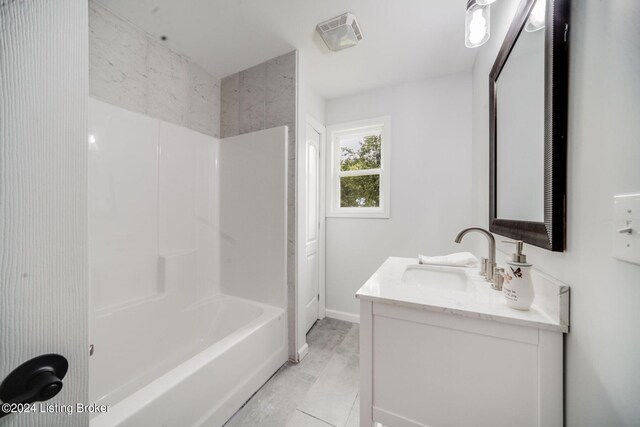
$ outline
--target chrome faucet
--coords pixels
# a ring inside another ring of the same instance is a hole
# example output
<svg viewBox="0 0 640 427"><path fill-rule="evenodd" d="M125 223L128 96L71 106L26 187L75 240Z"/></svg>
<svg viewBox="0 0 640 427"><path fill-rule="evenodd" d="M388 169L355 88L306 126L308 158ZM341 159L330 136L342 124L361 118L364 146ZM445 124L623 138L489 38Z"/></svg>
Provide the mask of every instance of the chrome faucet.
<svg viewBox="0 0 640 427"><path fill-rule="evenodd" d="M478 232L484 235L488 239L489 247L489 251L486 270L486 280L489 282L494 283L494 276L496 265L496 248L495 239L493 235L488 231L480 227L476 226L472 226L464 229L459 232L455 239L455 243L461 243L463 237L468 233L474 231Z"/></svg>

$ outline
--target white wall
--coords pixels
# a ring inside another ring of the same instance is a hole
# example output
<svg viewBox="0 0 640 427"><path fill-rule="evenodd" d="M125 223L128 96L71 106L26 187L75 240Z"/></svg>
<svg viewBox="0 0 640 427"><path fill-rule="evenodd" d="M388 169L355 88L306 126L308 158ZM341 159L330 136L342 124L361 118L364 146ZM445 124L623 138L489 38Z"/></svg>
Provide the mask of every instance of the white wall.
<svg viewBox="0 0 640 427"><path fill-rule="evenodd" d="M393 255L415 257L420 253L432 255L443 254L461 250L454 240L458 230L471 223L471 74L463 73L430 80L401 85L328 101L326 115L328 125L388 115L391 119L391 219L327 218L326 277L327 309L356 314L360 311L354 294L386 258Z"/></svg>
<svg viewBox="0 0 640 427"><path fill-rule="evenodd" d="M226 138L221 141L219 169L220 183L220 207L221 267L222 289L224 293L280 307L286 309L287 276L286 272L287 262L287 128L283 126Z"/></svg>
<svg viewBox="0 0 640 427"><path fill-rule="evenodd" d="M567 252L554 253L526 245L529 260L539 269L560 279L571 285L571 326L565 342L565 371L566 425L571 426L640 426L640 327L640 309L640 266L611 259L613 195L640 192L640 121L640 79L640 40L637 28L640 5L636 2L571 1L568 153L567 226ZM516 7L517 0L503 0L492 5L492 40L480 49L474 68L473 108L474 222L488 226L488 74L506 27ZM506 252L510 247L499 245Z"/></svg>

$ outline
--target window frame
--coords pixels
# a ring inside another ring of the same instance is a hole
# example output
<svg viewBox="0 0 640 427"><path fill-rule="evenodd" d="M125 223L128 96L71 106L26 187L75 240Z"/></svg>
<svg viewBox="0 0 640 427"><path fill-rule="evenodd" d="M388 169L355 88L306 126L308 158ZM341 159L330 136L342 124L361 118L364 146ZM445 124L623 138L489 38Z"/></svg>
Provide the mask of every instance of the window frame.
<svg viewBox="0 0 640 427"><path fill-rule="evenodd" d="M327 204L326 217L355 218L375 218L386 219L390 218L390 161L391 129L389 116L375 118L350 122L327 126L327 133L329 141L329 153L327 165L328 169L327 174ZM337 135L348 133L357 133L373 127L382 127L381 163L380 168L355 171L340 171L340 149ZM380 175L380 207L340 207L340 178L346 176L367 176L370 175Z"/></svg>

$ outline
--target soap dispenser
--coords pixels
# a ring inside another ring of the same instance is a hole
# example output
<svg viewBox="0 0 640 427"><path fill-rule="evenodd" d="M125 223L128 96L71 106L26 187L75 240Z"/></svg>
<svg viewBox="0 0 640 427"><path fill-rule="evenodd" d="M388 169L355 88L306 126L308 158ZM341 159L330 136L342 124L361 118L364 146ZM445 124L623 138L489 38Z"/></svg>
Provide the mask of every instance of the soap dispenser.
<svg viewBox="0 0 640 427"><path fill-rule="evenodd" d="M522 253L523 249L523 242L519 241L511 242L507 241L504 243L514 243L516 246L516 252L512 255L512 260L507 262L508 266L504 273L504 281L502 291L507 305L515 309L522 310L529 310L534 300L534 289L531 274L531 264L527 263L526 255Z"/></svg>

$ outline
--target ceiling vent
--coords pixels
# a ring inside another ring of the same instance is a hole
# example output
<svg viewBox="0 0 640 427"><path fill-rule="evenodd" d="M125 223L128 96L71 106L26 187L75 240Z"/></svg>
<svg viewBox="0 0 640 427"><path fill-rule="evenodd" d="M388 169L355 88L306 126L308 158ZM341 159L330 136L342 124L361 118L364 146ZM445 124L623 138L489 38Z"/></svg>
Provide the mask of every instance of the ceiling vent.
<svg viewBox="0 0 640 427"><path fill-rule="evenodd" d="M355 15L351 13L346 13L318 24L316 29L330 50L335 51L339 51L357 45L363 38L362 33L356 19Z"/></svg>

